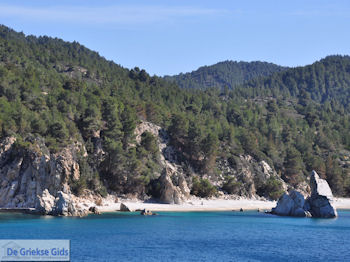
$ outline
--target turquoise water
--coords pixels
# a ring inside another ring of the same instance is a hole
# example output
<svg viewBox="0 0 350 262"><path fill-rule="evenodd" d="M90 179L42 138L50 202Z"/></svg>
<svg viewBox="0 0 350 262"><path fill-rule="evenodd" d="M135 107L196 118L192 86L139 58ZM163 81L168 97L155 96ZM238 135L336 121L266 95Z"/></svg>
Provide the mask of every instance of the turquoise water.
<svg viewBox="0 0 350 262"><path fill-rule="evenodd" d="M85 218L45 217L17 214L0 214L0 238L41 239L71 239L71 261L350 261L350 211L340 211L338 219L313 219L280 217L254 212L196 212L181 213L163 212L157 216L145 217L135 213L92 215Z"/></svg>

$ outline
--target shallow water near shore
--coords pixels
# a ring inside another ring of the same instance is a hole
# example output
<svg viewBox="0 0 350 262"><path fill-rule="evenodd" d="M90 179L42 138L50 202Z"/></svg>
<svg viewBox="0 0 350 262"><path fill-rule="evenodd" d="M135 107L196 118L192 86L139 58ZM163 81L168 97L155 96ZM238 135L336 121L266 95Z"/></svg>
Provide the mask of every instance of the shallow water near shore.
<svg viewBox="0 0 350 262"><path fill-rule="evenodd" d="M339 211L338 219L317 219L280 217L252 211L247 212L161 212L156 216L142 216L137 213L108 213L100 215L91 215L85 218L53 217L44 217L22 214L0 214L0 238L5 239L71 239L71 261L221 261L347 261L350 257L350 211Z"/></svg>

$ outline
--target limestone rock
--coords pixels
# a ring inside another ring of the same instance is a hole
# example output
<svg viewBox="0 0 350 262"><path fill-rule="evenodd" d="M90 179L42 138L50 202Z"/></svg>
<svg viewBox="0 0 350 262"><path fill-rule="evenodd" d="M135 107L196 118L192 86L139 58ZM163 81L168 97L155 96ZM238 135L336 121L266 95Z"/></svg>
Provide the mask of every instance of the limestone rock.
<svg viewBox="0 0 350 262"><path fill-rule="evenodd" d="M64 192L60 191L58 193L58 198L57 196L55 207L53 211L53 214L56 215L64 215L62 216L74 215L75 213L75 209L72 203L72 200L71 195L63 193Z"/></svg>
<svg viewBox="0 0 350 262"><path fill-rule="evenodd" d="M135 139L138 144L141 142L141 137L144 132L150 132L153 136L158 137L159 131L161 128L161 127L149 122L145 121L141 121L141 123L140 124L136 126L134 133L135 135Z"/></svg>
<svg viewBox="0 0 350 262"><path fill-rule="evenodd" d="M272 209L271 213L278 215L287 216L309 217L324 218L333 218L337 216L337 212L335 208L332 204L333 197L332 192L326 180L320 178L316 172L312 170L310 182L311 191L311 195L305 202L304 196L298 191L294 190L289 193L284 193L279 200L276 207Z"/></svg>
<svg viewBox="0 0 350 262"><path fill-rule="evenodd" d="M286 216L305 217L306 215L304 208L303 210L305 200L302 194L294 190L289 193L284 193L280 198L278 201L276 208L272 208L272 213L278 215L282 216Z"/></svg>
<svg viewBox="0 0 350 262"><path fill-rule="evenodd" d="M93 206L89 208L89 211L93 213L94 214L99 214L97 215L101 214L101 213L98 208L99 207Z"/></svg>
<svg viewBox="0 0 350 262"><path fill-rule="evenodd" d="M156 213L154 213L151 211L147 209L143 209L140 214L145 216L156 215Z"/></svg>
<svg viewBox="0 0 350 262"><path fill-rule="evenodd" d="M160 201L164 203L171 204L180 204L189 197L190 191L187 185L187 183L185 179L182 174L175 172L169 168L165 168L163 172L158 181L159 181L160 187Z"/></svg>
<svg viewBox="0 0 350 262"><path fill-rule="evenodd" d="M320 178L316 171L312 171L310 181L311 192L311 196L323 196L328 198L331 199L333 198L332 192L326 180Z"/></svg>
<svg viewBox="0 0 350 262"><path fill-rule="evenodd" d="M283 180L271 166L265 161L261 161L259 162L250 155L241 155L239 156L233 156L226 160L222 159L218 159L218 168L222 173L221 178L222 179L216 182L214 181L212 183L220 187L222 186L225 180L225 177L233 177L235 181L239 182L239 185L235 193L242 196L252 198L258 196L258 193L261 194L260 189L264 187L268 179L272 178L280 182L281 186L281 190L287 191L287 185ZM266 197L268 195L263 195Z"/></svg>
<svg viewBox="0 0 350 262"><path fill-rule="evenodd" d="M134 212L134 210L128 207L126 204L122 203L120 205L120 211L127 212Z"/></svg>
<svg viewBox="0 0 350 262"><path fill-rule="evenodd" d="M43 139L29 135L25 140L30 145L25 147L15 146L15 137L8 137L0 142L0 207L17 208L35 208L40 214L61 215L75 215L79 216L87 214L87 210L80 207L71 192L68 182L78 180L80 176L80 170L77 155L85 151L79 142L69 145L57 153L51 154Z"/></svg>
<svg viewBox="0 0 350 262"><path fill-rule="evenodd" d="M42 194L42 196L38 196L36 205L35 207L38 212L45 215L51 214L53 209L55 205L55 197L51 195L47 189L45 189Z"/></svg>
<svg viewBox="0 0 350 262"><path fill-rule="evenodd" d="M311 213L312 217L327 218L332 218L337 217L337 213L336 208L332 205L333 197L332 192L326 180L320 178L316 172L312 171L310 182L311 192L311 196L308 200L308 207L309 205L308 211Z"/></svg>
<svg viewBox="0 0 350 262"><path fill-rule="evenodd" d="M279 199L276 207L272 209L272 213L278 215L285 216L289 216L291 213L294 206L294 202L288 193L284 193Z"/></svg>

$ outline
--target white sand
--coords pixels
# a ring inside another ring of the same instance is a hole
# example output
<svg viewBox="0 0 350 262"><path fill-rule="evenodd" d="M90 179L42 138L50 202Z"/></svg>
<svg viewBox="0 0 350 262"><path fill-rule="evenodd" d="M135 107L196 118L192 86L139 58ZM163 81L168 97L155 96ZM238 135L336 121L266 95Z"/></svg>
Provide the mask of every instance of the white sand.
<svg viewBox="0 0 350 262"><path fill-rule="evenodd" d="M182 204L172 204L150 203L145 203L141 201L133 200L122 200L118 203L114 203L113 201L104 201L103 205L98 207L101 212L111 212L120 211L120 203L123 203L127 206L133 211L139 210L146 209L153 211L176 211L180 212L197 211L231 211L235 210L237 211L241 209L246 210L254 210L269 211L276 206L277 201L268 201L252 199L246 199L242 198L237 200L217 199L205 200L207 199L196 199L190 200ZM350 209L350 198L335 198L333 203L337 209Z"/></svg>
<svg viewBox="0 0 350 262"><path fill-rule="evenodd" d="M338 209L350 209L350 198L335 198L333 202L334 206Z"/></svg>
<svg viewBox="0 0 350 262"><path fill-rule="evenodd" d="M120 201L123 203L133 211L138 210L147 209L153 211L180 211L184 212L189 211L225 211L240 210L241 208L244 210L269 210L276 205L276 201L266 201L250 199L230 200L219 199L207 200L206 199L200 200L196 199L182 204L172 204L150 203L146 203L139 201L132 201L128 200L124 201ZM120 210L120 203L111 203L104 206L100 206L98 207L101 212L111 212Z"/></svg>

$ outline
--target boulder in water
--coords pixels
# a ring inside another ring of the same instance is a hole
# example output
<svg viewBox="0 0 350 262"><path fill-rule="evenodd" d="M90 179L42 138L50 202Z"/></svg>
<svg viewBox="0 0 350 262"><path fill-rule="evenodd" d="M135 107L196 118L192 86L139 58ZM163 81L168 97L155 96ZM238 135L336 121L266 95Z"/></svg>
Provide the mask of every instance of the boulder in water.
<svg viewBox="0 0 350 262"><path fill-rule="evenodd" d="M311 191L311 195L305 202L304 196L298 191L294 190L289 193L284 193L279 199L276 207L272 209L271 213L274 214L284 216L306 217L327 218L333 218L337 216L337 212L335 208L332 204L333 197L332 192L326 180L320 178L316 172L312 170L310 182Z"/></svg>
<svg viewBox="0 0 350 262"><path fill-rule="evenodd" d="M278 215L283 216L287 216L304 217L307 215L304 209L303 210L305 200L302 194L294 190L289 193L284 193L280 198L278 202L276 207L272 209L272 213Z"/></svg>
<svg viewBox="0 0 350 262"><path fill-rule="evenodd" d="M333 205L333 197L332 192L326 180L320 178L318 174L314 171L312 171L310 182L311 191L312 191L311 195L308 199L307 202L308 211L311 213L312 217L325 218L332 218L337 217L337 213L336 209Z"/></svg>
<svg viewBox="0 0 350 262"><path fill-rule="evenodd" d="M93 206L89 208L90 209L88 210L94 214L100 215L101 213L98 208L99 207Z"/></svg>
<svg viewBox="0 0 350 262"><path fill-rule="evenodd" d="M146 209L143 209L140 214L145 216L149 216L156 215L156 213L154 213L150 210Z"/></svg>

